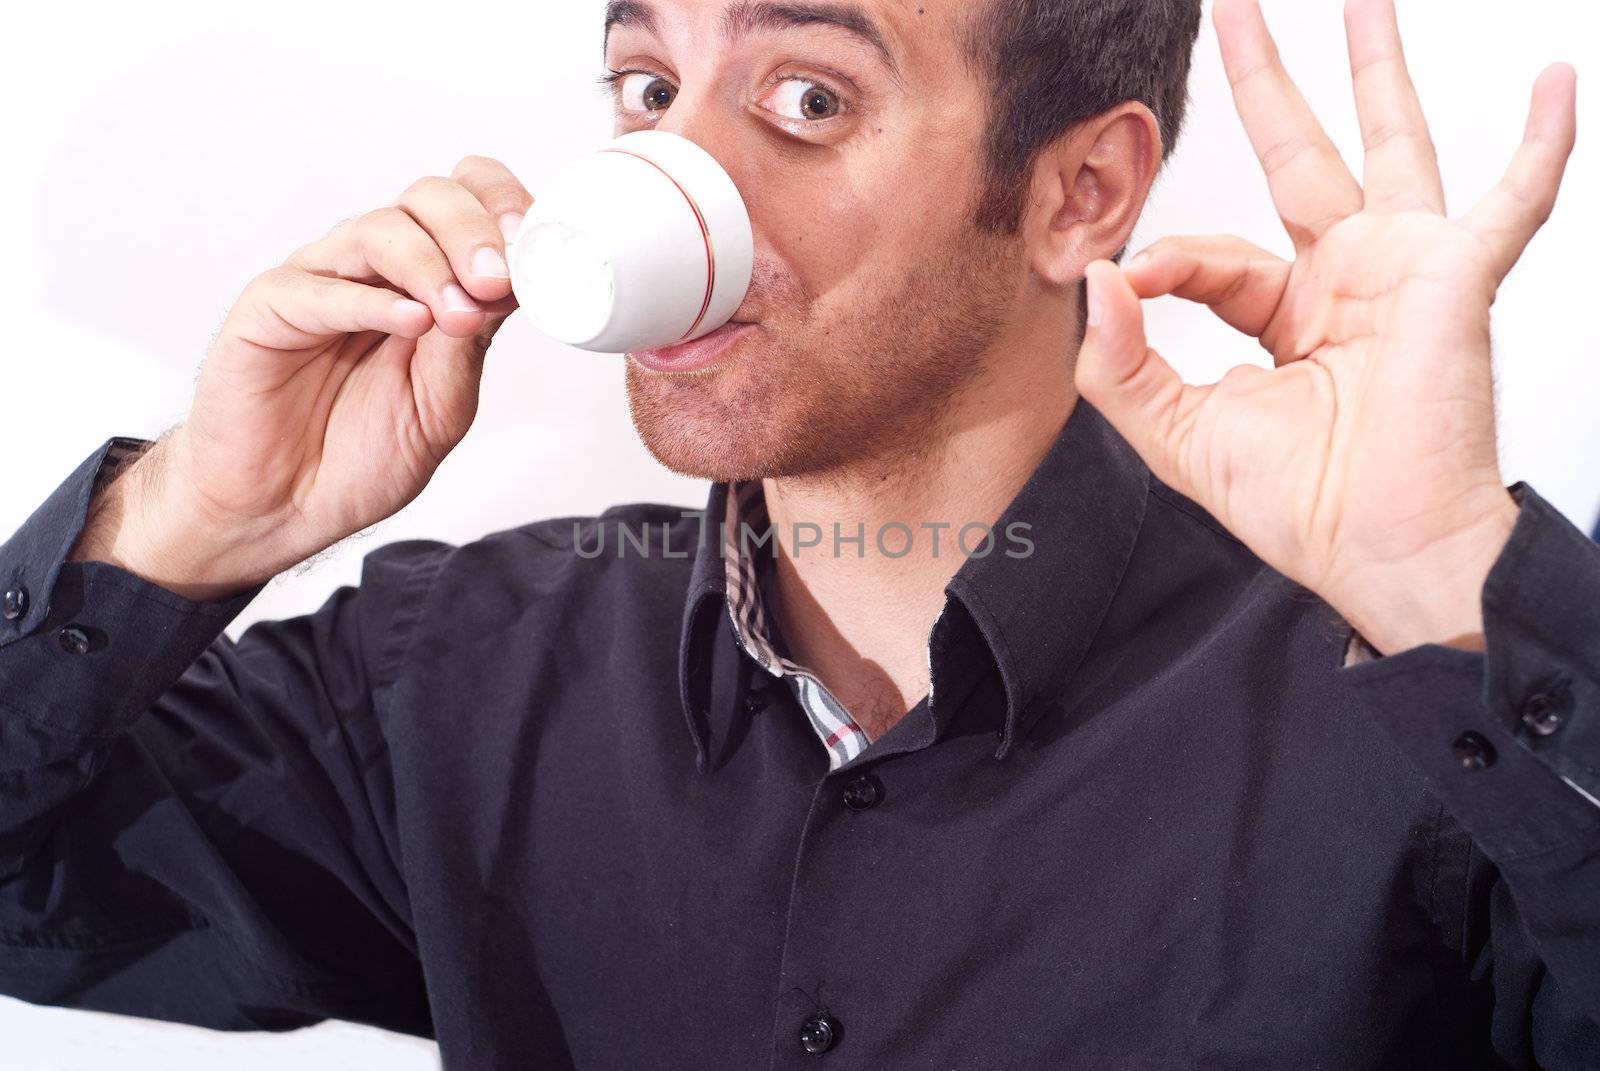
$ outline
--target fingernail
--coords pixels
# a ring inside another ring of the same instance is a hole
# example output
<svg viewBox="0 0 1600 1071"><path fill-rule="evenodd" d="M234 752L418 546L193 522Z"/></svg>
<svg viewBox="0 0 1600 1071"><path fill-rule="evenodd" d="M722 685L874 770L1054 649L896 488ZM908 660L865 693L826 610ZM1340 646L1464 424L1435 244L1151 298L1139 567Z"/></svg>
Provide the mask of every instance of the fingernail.
<svg viewBox="0 0 1600 1071"><path fill-rule="evenodd" d="M446 284L441 293L444 306L447 311L476 312L482 311L480 307L457 283Z"/></svg>
<svg viewBox="0 0 1600 1071"><path fill-rule="evenodd" d="M507 278L509 274L504 257L493 247L486 246L477 250L473 255L471 262L472 273L482 277L499 278Z"/></svg>
<svg viewBox="0 0 1600 1071"><path fill-rule="evenodd" d="M1147 265L1151 259L1149 252L1141 252L1134 257L1128 264L1128 270L1134 270Z"/></svg>
<svg viewBox="0 0 1600 1071"><path fill-rule="evenodd" d="M524 218L522 214L513 212L503 214L499 218L499 225L503 235L507 242L511 242L515 240Z"/></svg>
<svg viewBox="0 0 1600 1071"><path fill-rule="evenodd" d="M419 311L427 311L427 305L410 299L398 299L393 304L394 313L401 315L412 315Z"/></svg>
<svg viewBox="0 0 1600 1071"><path fill-rule="evenodd" d="M1103 307L1095 285L1090 277L1087 281L1087 323L1089 327L1096 327L1101 324L1103 317Z"/></svg>

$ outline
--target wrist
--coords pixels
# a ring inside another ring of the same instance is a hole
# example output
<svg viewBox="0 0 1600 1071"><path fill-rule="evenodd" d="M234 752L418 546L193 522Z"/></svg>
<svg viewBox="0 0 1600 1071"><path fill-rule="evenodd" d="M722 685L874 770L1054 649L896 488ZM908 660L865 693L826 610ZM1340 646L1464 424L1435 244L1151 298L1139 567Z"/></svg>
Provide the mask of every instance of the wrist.
<svg viewBox="0 0 1600 1071"><path fill-rule="evenodd" d="M1521 508L1503 486L1483 499L1483 504L1469 523L1458 525L1406 559L1372 565L1353 575L1350 582L1324 597L1377 652L1387 655L1432 643L1468 650L1483 650L1482 596L1487 577L1509 541Z"/></svg>
<svg viewBox="0 0 1600 1071"><path fill-rule="evenodd" d="M155 585L196 602L216 601L231 597L270 578L276 572L252 563L260 549L260 541L242 537L238 529L209 516L184 490L185 482L172 468L171 437L165 437L120 470L93 498L87 523L68 555L68 561L104 561Z"/></svg>

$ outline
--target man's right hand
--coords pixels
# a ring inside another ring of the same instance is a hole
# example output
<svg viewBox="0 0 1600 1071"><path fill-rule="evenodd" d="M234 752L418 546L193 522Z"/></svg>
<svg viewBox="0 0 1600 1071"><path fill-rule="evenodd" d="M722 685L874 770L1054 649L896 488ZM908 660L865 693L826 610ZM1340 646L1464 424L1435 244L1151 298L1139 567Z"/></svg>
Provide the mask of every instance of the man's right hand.
<svg viewBox="0 0 1600 1071"><path fill-rule="evenodd" d="M500 325L517 306L505 268L506 243L533 201L524 186L499 162L475 155L460 162L449 178L429 177L415 183L392 205L345 222L251 282L234 305L202 366L190 415L112 484L70 558L107 561L192 598L211 598L255 585L399 511L421 493L444 458L463 439L476 414L485 351Z"/></svg>

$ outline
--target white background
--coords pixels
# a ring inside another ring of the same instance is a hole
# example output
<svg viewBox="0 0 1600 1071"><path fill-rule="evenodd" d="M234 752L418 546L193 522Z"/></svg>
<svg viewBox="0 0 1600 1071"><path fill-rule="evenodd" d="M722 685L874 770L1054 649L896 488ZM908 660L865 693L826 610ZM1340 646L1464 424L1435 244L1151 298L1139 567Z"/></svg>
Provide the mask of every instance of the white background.
<svg viewBox="0 0 1600 1071"><path fill-rule="evenodd" d="M609 111L590 83L600 71L601 0L496 4L466 0L447 5L282 0L255 7L149 0L135 4L27 5L9 16L0 84L5 104L4 161L0 176L0 412L7 456L0 474L0 533L10 533L69 471L112 434L152 437L183 418L202 353L238 291L253 276L345 218L390 202L418 176L447 173L468 152L502 158L533 191L564 161L610 137ZM1545 63L1564 58L1579 68L1580 139L1555 216L1501 291L1495 314L1503 466L1507 481L1525 479L1585 528L1600 504L1600 348L1595 341L1594 250L1600 216L1594 111L1600 68L1600 16L1573 0L1399 0L1402 31L1440 153L1451 211L1458 215L1497 180L1520 136L1532 80ZM490 353L478 422L417 502L309 570L279 577L228 630L235 638L252 620L311 612L339 585L357 580L360 556L375 545L418 535L458 542L534 520L644 499L701 506L702 486L659 470L641 447L628 420L619 358L591 356L543 341L514 316ZM233 1035L96 1014L39 1008L0 997L0 1066L13 1071L161 1068L435 1068L432 1044L337 1022L286 1035ZM1134 250L1167 233L1235 232L1284 255L1290 252L1233 109L1208 21L1198 46L1189 129L1135 236ZM1359 175L1360 156L1338 0L1266 0L1267 15L1292 73ZM1164 299L1148 305L1152 341L1193 381L1213 381L1229 364L1266 358L1203 311Z"/></svg>

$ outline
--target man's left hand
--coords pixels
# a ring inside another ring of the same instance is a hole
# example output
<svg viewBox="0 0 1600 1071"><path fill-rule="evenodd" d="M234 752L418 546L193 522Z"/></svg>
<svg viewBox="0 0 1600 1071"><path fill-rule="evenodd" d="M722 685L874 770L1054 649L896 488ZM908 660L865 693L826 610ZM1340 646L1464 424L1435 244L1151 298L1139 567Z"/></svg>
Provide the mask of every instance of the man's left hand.
<svg viewBox="0 0 1600 1071"><path fill-rule="evenodd" d="M1402 52L1392 0L1350 0L1344 15L1365 155L1365 181L1358 183L1284 69L1256 0L1217 0L1213 14L1234 99L1296 252L1291 263L1233 236L1163 239L1122 269L1105 259L1088 266L1091 318L1076 374L1078 389L1131 443L1159 479L1204 507L1271 567L1321 596L1383 654L1431 642L1467 645L1482 631L1481 590L1515 523L1519 509L1502 482L1496 447L1489 322L1496 291L1553 208L1575 137L1575 71L1556 63L1536 80L1525 136L1500 184L1460 220L1447 218L1436 155ZM1203 303L1272 353L1275 368L1240 364L1212 386L1188 386L1146 342L1140 300L1168 294Z"/></svg>

